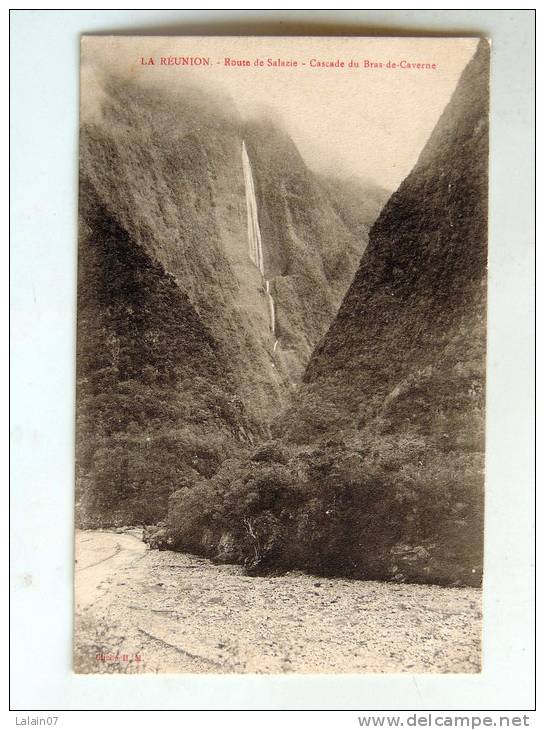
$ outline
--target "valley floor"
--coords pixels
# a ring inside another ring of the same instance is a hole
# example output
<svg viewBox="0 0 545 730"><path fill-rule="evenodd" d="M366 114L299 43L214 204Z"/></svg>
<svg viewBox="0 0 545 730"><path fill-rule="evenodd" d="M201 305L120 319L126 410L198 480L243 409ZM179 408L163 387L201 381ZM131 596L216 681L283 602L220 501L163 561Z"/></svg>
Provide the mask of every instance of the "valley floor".
<svg viewBox="0 0 545 730"><path fill-rule="evenodd" d="M111 672L260 673L397 673L472 673L480 671L481 617L481 590L321 578L293 571L280 577L247 577L239 566L213 564L208 560L184 553L149 551L136 532L119 534L113 532L83 531L76 534L76 608L74 669L81 673Z"/></svg>

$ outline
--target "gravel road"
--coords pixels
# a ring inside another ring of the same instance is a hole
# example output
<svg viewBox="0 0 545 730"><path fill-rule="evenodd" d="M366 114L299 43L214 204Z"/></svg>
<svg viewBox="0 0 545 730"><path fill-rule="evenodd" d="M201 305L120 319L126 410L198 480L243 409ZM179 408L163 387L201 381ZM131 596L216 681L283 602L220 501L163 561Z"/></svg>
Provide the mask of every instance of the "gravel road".
<svg viewBox="0 0 545 730"><path fill-rule="evenodd" d="M481 591L474 588L458 588L319 578L295 571L279 577L247 577L239 566L213 564L208 560L184 553L150 551L137 535L85 530L76 534L76 572L75 671L82 673L188 672L193 673L317 673L472 673L480 671L481 617Z"/></svg>

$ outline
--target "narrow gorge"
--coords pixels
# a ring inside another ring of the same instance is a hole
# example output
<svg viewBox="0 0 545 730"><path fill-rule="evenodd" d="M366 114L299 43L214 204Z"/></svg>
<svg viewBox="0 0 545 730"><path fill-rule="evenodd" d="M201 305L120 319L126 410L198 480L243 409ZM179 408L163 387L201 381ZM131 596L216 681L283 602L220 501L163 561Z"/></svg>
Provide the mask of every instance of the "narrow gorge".
<svg viewBox="0 0 545 730"><path fill-rule="evenodd" d="M484 441L487 251L488 45L481 41L411 173L387 202L370 233L370 242L337 314L312 354L294 398L272 424L273 441L252 449L244 458L225 461L215 475L190 489L179 490L171 497L166 535L172 546L203 553L222 561L244 563L250 573L262 573L294 567L321 575L343 575L357 578L480 586L483 567ZM250 240L257 264L270 277L268 260L264 269L262 239L274 229L263 225L275 193L272 189L259 209L260 223L253 195L249 201ZM205 516L197 515L198 505L209 504Z"/></svg>

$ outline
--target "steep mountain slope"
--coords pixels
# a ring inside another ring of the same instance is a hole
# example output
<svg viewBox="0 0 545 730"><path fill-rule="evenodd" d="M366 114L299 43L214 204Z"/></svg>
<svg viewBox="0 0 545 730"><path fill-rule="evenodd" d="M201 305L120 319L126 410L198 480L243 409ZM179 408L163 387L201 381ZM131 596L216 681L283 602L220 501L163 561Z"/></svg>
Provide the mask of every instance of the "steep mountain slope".
<svg viewBox="0 0 545 730"><path fill-rule="evenodd" d="M485 351L487 191L487 103L486 46L480 45L477 56L468 65L451 100L413 170L386 205L371 232L371 239L358 271L332 326L314 353L304 377L309 386L305 393L328 389L323 399L343 405L339 423L361 430L371 418L412 420L419 430L425 428L421 418L437 419L445 408L450 418L459 411L464 422L473 415L477 417L469 432L482 438L482 418ZM430 401L410 399L421 386L430 393ZM426 432L438 434L443 431L435 419ZM455 437L451 424L449 441ZM411 413L402 413L403 403Z"/></svg>
<svg viewBox="0 0 545 730"><path fill-rule="evenodd" d="M236 453L248 439L253 425L235 391L232 372L226 356L172 276L126 231L112 212L104 207L83 168L80 179L80 239L78 304L77 393L77 490L78 520L83 524L152 520L164 515L169 495L181 480L212 474L227 453Z"/></svg>

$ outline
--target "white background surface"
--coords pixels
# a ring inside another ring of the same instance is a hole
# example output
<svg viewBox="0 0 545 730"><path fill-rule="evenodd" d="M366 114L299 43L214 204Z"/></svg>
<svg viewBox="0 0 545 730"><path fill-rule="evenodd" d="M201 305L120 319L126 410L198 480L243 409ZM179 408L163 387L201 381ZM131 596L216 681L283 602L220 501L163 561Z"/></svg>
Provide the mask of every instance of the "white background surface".
<svg viewBox="0 0 545 730"><path fill-rule="evenodd" d="M533 15L528 11L494 10L254 11L109 10L18 11L11 14L12 154L11 261L12 365L12 647L12 709L19 711L85 709L353 709L347 725L357 727L356 713L374 710L527 710L533 706L533 245ZM71 673L75 316L79 33L87 32L181 34L279 34L299 22L298 34L312 34L309 22L317 23L321 34L345 33L394 35L400 31L482 33L492 38L491 182L487 466L484 669L481 675L285 676L76 676Z"/></svg>

